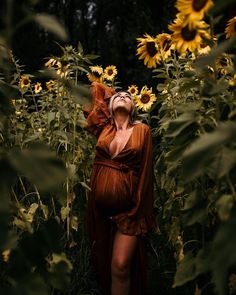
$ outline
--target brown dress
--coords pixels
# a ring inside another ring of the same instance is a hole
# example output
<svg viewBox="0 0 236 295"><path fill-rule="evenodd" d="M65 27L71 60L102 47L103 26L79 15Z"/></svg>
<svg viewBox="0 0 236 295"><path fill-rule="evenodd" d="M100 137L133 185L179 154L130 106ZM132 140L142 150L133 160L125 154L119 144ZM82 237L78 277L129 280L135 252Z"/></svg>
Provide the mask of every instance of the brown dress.
<svg viewBox="0 0 236 295"><path fill-rule="evenodd" d="M114 234L117 228L124 234L131 235L136 235L138 238L138 245L132 265L131 276L131 295L145 295L146 273L146 260L145 241L147 232L156 225L153 214L153 173L152 140L150 129L147 125L142 123L134 124L132 132L128 140L122 150L114 157L110 154L109 147L116 133L116 127L114 121L111 117L108 108L109 99L116 92L112 89L99 83L92 83L93 108L84 112L87 119L86 129L96 135L97 139L94 164L92 171L90 183L91 191L89 194L87 210L87 223L89 235L92 243L92 254L93 262L98 272L103 289L103 295L111 295L111 260Z"/></svg>

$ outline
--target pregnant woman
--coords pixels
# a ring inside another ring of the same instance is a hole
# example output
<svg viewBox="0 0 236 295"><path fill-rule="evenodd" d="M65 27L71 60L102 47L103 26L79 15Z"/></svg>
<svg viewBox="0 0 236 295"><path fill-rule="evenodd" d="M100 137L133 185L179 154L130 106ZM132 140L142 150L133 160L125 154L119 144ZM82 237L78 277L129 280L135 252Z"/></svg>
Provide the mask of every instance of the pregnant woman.
<svg viewBox="0 0 236 295"><path fill-rule="evenodd" d="M134 103L130 94L124 91L116 92L111 88L103 84L95 82L92 85L92 106L84 112L87 122L85 128L97 137L94 163L92 171L90 184L91 190L88 197L87 214L87 222L89 235L92 243L92 259L100 279L104 295L144 295L146 280L146 258L145 241L148 231L156 225L153 214L153 173L152 140L149 126L134 119Z"/></svg>

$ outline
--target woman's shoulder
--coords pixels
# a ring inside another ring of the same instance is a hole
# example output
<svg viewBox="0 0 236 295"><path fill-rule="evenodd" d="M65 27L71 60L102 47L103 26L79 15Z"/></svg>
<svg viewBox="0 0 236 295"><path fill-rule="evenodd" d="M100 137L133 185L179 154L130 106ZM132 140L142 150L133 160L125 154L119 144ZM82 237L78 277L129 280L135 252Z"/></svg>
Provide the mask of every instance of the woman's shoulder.
<svg viewBox="0 0 236 295"><path fill-rule="evenodd" d="M138 128L147 132L148 131L150 131L150 126L145 123L144 123L140 121L141 122L139 122L135 124L136 128Z"/></svg>

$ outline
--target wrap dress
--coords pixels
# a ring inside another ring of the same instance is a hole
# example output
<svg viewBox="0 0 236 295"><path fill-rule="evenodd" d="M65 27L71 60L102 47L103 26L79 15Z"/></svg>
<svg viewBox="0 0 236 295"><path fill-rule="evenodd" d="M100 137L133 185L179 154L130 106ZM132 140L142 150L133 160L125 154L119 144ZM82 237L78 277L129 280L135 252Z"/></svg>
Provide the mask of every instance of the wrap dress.
<svg viewBox="0 0 236 295"><path fill-rule="evenodd" d="M97 139L95 150L95 157L90 180L90 185L91 191L89 192L87 208L87 226L89 235L92 245L92 259L99 276L104 295L111 295L111 260L114 234L118 228L124 234L138 236L138 245L132 262L131 277L131 295L144 295L146 282L146 245L145 243L146 235L150 229L156 226L153 211L153 166L152 143L151 132L149 126L143 123L132 124L133 129L131 134L124 146L117 155L111 155L109 147L116 133L116 127L114 121L109 112L108 105L110 97L116 92L103 84L95 82L92 85L92 103L91 107L84 110L84 114L86 118L86 124L84 128L95 135Z"/></svg>

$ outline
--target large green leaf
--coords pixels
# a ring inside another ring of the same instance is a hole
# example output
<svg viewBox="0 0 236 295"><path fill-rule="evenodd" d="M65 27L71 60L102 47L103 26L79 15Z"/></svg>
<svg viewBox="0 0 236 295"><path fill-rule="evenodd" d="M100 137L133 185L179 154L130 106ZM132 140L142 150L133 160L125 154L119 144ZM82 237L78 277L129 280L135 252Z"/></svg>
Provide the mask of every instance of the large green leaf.
<svg viewBox="0 0 236 295"><path fill-rule="evenodd" d="M214 157L216 153L222 146L222 145L235 139L236 124L231 122L226 123L221 123L215 131L210 133L206 133L192 143L188 149L184 152L183 159L183 171L184 177L188 180L192 179L206 172L207 166Z"/></svg>
<svg viewBox="0 0 236 295"><path fill-rule="evenodd" d="M227 280L228 272L231 267L236 265L236 237L235 233L236 223L235 210L229 220L221 226L214 239L212 244L212 248L209 257L210 266L213 274L213 281L216 287L216 292L220 295L224 295L228 294L227 291Z"/></svg>
<svg viewBox="0 0 236 295"><path fill-rule="evenodd" d="M55 152L50 151L50 150L47 146L40 143L35 143L30 148L20 151L17 149L10 150L8 154L9 161L15 169L19 175L22 175L26 177L42 191L49 191L53 189L58 189L59 185L65 180L66 174L66 169L64 163L56 156Z"/></svg>

